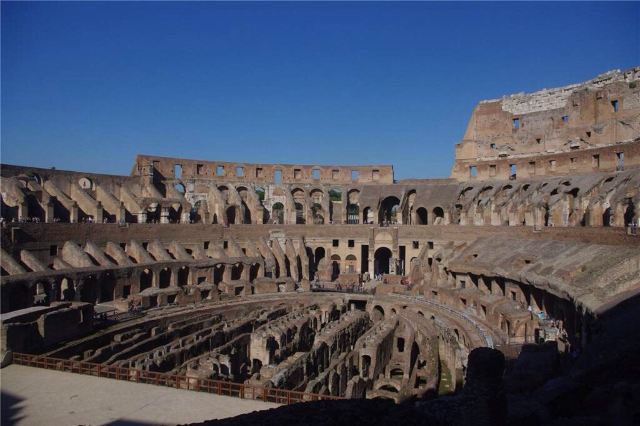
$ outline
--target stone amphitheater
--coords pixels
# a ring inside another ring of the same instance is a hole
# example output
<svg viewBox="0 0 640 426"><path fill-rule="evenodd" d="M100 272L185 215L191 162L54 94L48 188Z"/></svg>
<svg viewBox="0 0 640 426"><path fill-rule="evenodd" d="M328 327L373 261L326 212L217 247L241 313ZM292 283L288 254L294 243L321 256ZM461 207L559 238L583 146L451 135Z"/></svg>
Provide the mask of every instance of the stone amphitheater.
<svg viewBox="0 0 640 426"><path fill-rule="evenodd" d="M388 424L401 418L409 424L637 424L640 418L640 305L640 67L624 71L610 71L584 83L480 102L474 110L462 141L455 146L455 161L450 178L395 180L392 165L318 165L256 164L137 155L128 177L2 164L1 337L2 365L21 364L215 393L275 402L284 406L222 421L226 424Z"/></svg>

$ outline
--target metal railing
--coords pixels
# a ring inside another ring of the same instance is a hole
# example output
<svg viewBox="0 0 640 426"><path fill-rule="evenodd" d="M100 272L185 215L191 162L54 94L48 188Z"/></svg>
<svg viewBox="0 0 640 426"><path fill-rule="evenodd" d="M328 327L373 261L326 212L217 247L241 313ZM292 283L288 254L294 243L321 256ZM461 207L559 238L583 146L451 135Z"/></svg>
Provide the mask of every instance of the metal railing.
<svg viewBox="0 0 640 426"><path fill-rule="evenodd" d="M208 393L281 404L289 404L308 401L329 400L342 400L347 398L343 397L302 392L284 389L270 388L247 384L200 378L194 378L181 375L168 374L88 362L54 358L22 353L13 353L13 363L20 365L93 376L169 387L174 388Z"/></svg>

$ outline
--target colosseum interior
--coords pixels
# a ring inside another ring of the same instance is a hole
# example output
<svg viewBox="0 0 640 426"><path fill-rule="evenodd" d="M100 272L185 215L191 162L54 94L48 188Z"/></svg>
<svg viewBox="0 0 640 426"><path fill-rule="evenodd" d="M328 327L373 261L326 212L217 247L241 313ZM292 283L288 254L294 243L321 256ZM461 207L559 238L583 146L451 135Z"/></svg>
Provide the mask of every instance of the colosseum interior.
<svg viewBox="0 0 640 426"><path fill-rule="evenodd" d="M175 387L192 388L200 383L235 383L266 396L268 389L288 391L286 399L325 400L278 408L270 416L340 411L346 403L357 413L376 409L365 401L375 399L392 414L401 407L433 424L502 423L539 424L574 416L596 422L615 407L620 424L639 419L640 385L637 357L640 352L640 235L640 68L608 72L584 83L480 102L474 110L462 141L455 146L455 161L450 178L395 180L392 165L333 166L329 165L254 164L137 155L128 177L2 164L1 338L3 365L51 360L60 369L66 360L104 368L121 367L129 380L139 380L146 373L163 373L152 377L178 377ZM255 424L265 424L264 413L247 418Z"/></svg>

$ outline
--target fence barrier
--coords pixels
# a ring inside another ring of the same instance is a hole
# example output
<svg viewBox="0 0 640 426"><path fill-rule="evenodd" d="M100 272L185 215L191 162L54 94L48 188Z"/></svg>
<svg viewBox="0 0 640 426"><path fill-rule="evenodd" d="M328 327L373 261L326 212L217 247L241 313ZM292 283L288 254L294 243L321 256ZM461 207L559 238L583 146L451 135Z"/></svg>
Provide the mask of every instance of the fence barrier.
<svg viewBox="0 0 640 426"><path fill-rule="evenodd" d="M198 378L162 373L88 362L54 358L22 353L13 353L13 363L19 365L49 369L53 370L133 382L157 385L180 389L203 392L219 395L283 404L323 400L343 400L348 398L338 396L309 393L284 389L270 388L226 381Z"/></svg>

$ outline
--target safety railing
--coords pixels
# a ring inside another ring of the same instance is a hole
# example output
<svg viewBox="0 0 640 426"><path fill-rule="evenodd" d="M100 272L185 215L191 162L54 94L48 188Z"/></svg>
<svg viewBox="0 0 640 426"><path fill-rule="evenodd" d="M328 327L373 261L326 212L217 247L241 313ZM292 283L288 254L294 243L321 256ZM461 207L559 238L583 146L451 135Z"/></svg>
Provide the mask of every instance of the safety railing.
<svg viewBox="0 0 640 426"><path fill-rule="evenodd" d="M161 373L116 366L80 361L61 359L21 353L13 353L13 364L106 378L135 382L208 393L245 399L258 400L279 404L289 404L310 401L348 399L343 397L264 387L247 384Z"/></svg>

